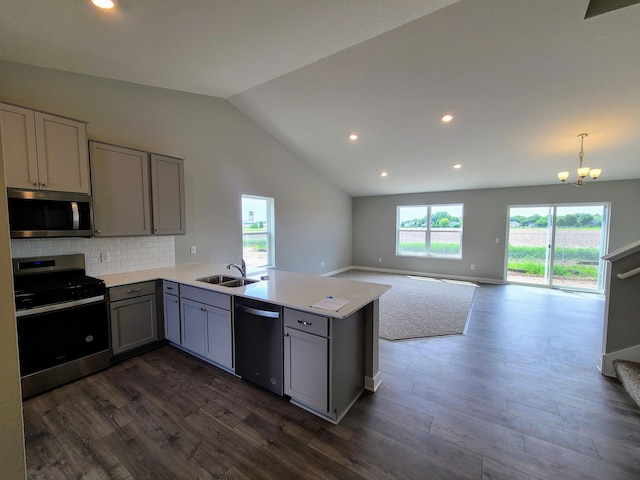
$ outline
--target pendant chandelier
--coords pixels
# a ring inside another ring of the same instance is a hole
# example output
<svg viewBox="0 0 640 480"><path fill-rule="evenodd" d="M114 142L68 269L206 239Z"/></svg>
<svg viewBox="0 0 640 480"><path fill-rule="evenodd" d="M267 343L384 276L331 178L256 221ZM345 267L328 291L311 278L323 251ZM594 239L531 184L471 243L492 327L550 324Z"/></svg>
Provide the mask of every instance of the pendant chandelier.
<svg viewBox="0 0 640 480"><path fill-rule="evenodd" d="M596 180L600 175L602 170L600 168L596 168L592 169L588 167L583 167L584 150L583 146L584 138L588 136L588 133L583 133L578 135L581 139L579 155L579 167L577 170L578 180L573 184L576 186L583 186L583 179L588 176L590 176L592 180ZM568 171L564 171L557 174L560 181L565 182L569 178L570 172Z"/></svg>

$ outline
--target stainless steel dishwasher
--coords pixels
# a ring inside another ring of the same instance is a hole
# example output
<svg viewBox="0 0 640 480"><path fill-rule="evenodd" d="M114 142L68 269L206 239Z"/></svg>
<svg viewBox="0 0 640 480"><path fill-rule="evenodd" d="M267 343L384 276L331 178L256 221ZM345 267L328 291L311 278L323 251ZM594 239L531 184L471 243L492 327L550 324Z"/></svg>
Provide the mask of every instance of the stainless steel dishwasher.
<svg viewBox="0 0 640 480"><path fill-rule="evenodd" d="M251 299L235 297L234 304L234 326L236 354L235 373L244 379L283 396L283 331L282 308L276 305Z"/></svg>

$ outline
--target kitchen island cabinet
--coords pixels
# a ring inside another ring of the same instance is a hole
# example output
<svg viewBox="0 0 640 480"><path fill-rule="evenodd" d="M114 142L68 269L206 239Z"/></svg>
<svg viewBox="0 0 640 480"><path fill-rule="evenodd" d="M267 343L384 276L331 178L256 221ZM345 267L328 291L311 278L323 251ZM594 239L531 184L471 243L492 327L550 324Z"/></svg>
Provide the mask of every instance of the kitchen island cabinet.
<svg viewBox="0 0 640 480"><path fill-rule="evenodd" d="M294 404L336 424L345 415L364 389L375 392L381 384L379 368L379 297L391 287L386 285L273 270L253 272L248 276L257 282L234 288L200 282L198 278L227 274L226 264L198 263L143 271L101 276L108 286L153 278L179 284L181 312L182 338L177 346L234 373L233 322L231 307L234 296L267 302L284 308L285 314L283 345L285 349L283 361L285 377L286 393ZM317 301L327 297L346 300L346 304L334 311L313 306Z"/></svg>
<svg viewBox="0 0 640 480"><path fill-rule="evenodd" d="M284 316L284 392L291 397L291 402L337 424L364 390L364 353L365 325L363 313L359 311L344 319L338 319L285 308Z"/></svg>
<svg viewBox="0 0 640 480"><path fill-rule="evenodd" d="M2 136L3 152L7 187L26 189L90 194L89 167L87 145L86 123L79 120L71 119L10 104L0 103L0 131Z"/></svg>

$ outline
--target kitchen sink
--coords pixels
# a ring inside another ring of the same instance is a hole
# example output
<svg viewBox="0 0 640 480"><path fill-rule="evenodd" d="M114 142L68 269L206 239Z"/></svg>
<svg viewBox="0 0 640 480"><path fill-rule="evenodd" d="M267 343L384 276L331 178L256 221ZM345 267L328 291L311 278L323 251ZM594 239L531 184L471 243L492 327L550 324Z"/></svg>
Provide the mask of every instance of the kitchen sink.
<svg viewBox="0 0 640 480"><path fill-rule="evenodd" d="M223 286L228 287L239 287L247 285L258 282L259 280L243 278L236 277L223 275L215 275L196 279L196 281L199 281L211 284Z"/></svg>
<svg viewBox="0 0 640 480"><path fill-rule="evenodd" d="M214 276L210 276L196 279L198 281L199 281L212 284L221 284L221 283L239 279L237 277L221 275L212 275Z"/></svg>
<svg viewBox="0 0 640 480"><path fill-rule="evenodd" d="M237 278L237 279L224 282L220 284L220 285L228 287L236 287L245 286L254 283L258 282L259 280L244 278Z"/></svg>

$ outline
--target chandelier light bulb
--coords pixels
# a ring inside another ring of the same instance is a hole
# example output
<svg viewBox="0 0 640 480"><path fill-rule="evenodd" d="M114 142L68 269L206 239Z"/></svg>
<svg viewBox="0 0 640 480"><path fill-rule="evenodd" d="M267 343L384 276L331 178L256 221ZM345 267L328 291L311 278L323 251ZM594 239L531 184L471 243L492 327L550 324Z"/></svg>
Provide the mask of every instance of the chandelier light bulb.
<svg viewBox="0 0 640 480"><path fill-rule="evenodd" d="M582 167L577 169L577 173L580 178L584 178L585 177L589 174L590 168L588 167Z"/></svg>
<svg viewBox="0 0 640 480"><path fill-rule="evenodd" d="M109 9L114 8L115 4L116 3L112 0L92 0L92 3L96 6L103 9Z"/></svg>

